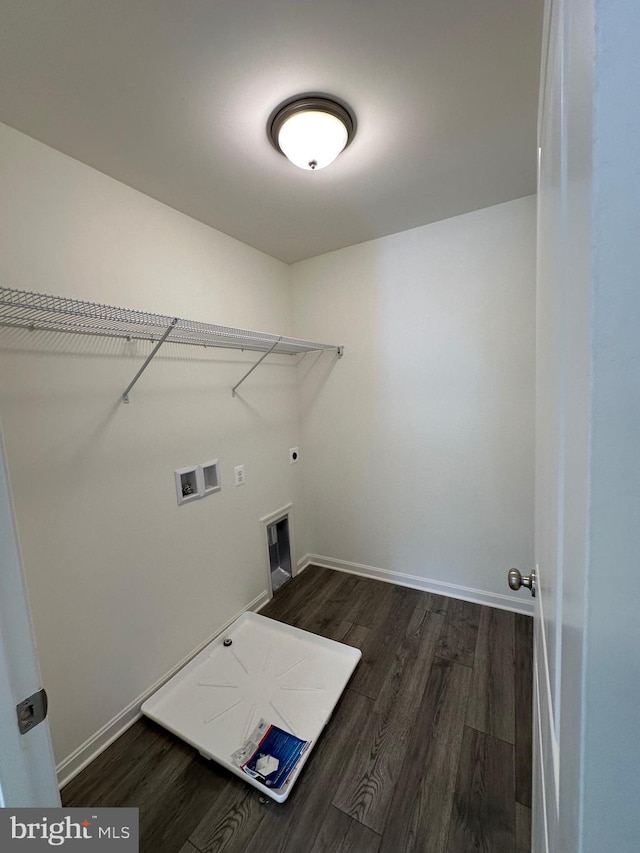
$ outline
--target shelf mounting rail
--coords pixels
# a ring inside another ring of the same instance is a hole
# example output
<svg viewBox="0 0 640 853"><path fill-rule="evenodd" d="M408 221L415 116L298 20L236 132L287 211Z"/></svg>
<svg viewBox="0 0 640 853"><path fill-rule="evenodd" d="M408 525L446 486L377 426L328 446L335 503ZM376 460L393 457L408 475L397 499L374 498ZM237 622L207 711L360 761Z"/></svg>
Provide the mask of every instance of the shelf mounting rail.
<svg viewBox="0 0 640 853"><path fill-rule="evenodd" d="M295 355L316 351L333 351L341 358L344 347L334 345L189 320L73 299L30 292L0 286L0 325L33 330L41 330L150 341L155 343L154 348L122 395L123 402L129 402L129 393L168 337L174 343L220 348L263 352L262 356L231 390L235 397L237 389L270 353Z"/></svg>

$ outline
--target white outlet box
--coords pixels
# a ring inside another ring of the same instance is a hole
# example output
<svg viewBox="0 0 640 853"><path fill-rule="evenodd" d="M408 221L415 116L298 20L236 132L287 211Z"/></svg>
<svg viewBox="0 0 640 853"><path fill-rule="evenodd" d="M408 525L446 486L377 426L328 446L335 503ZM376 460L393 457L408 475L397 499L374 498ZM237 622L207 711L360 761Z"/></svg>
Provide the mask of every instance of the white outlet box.
<svg viewBox="0 0 640 853"><path fill-rule="evenodd" d="M235 486L240 486L245 484L245 470L244 465L239 465L234 467L234 480Z"/></svg>
<svg viewBox="0 0 640 853"><path fill-rule="evenodd" d="M289 448L289 454L290 464L298 463L299 458L299 451L297 447Z"/></svg>

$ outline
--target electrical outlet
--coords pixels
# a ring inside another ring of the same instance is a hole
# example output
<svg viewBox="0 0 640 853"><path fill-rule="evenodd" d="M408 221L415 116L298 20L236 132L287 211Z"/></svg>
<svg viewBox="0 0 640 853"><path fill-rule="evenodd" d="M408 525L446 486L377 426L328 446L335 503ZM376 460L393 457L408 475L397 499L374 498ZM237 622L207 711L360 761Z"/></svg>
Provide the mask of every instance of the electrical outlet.
<svg viewBox="0 0 640 853"><path fill-rule="evenodd" d="M240 486L245 484L245 470L244 465L239 465L234 467L234 478L235 486Z"/></svg>
<svg viewBox="0 0 640 853"><path fill-rule="evenodd" d="M289 454L290 464L293 464L299 461L299 452L297 447L294 447L289 449Z"/></svg>

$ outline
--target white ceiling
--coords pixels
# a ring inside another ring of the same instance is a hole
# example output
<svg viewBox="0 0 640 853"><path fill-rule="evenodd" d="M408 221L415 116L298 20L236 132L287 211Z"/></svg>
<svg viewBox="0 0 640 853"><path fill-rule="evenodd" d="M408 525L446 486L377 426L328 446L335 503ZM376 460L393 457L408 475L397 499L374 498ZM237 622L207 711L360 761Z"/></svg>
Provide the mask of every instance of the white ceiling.
<svg viewBox="0 0 640 853"><path fill-rule="evenodd" d="M543 0L205 0L0 0L0 120L159 200L288 263L535 192L537 85ZM311 92L332 94L349 103L357 115L358 132L351 146L327 169L311 173L294 167L267 142L266 123L275 106L292 95Z"/></svg>

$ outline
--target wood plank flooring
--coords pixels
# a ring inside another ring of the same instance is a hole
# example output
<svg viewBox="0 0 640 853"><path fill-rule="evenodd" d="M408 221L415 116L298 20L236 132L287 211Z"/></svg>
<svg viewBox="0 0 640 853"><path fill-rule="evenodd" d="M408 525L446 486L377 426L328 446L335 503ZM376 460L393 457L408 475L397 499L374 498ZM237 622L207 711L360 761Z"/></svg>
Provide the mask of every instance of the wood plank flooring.
<svg viewBox="0 0 640 853"><path fill-rule="evenodd" d="M147 719L139 721L62 790L63 805L70 807L137 806L140 810L140 853L342 853L522 853L530 849L532 630L528 617L311 566L287 585L262 611L263 615L361 648L364 656L286 803L264 802L259 793Z"/></svg>

